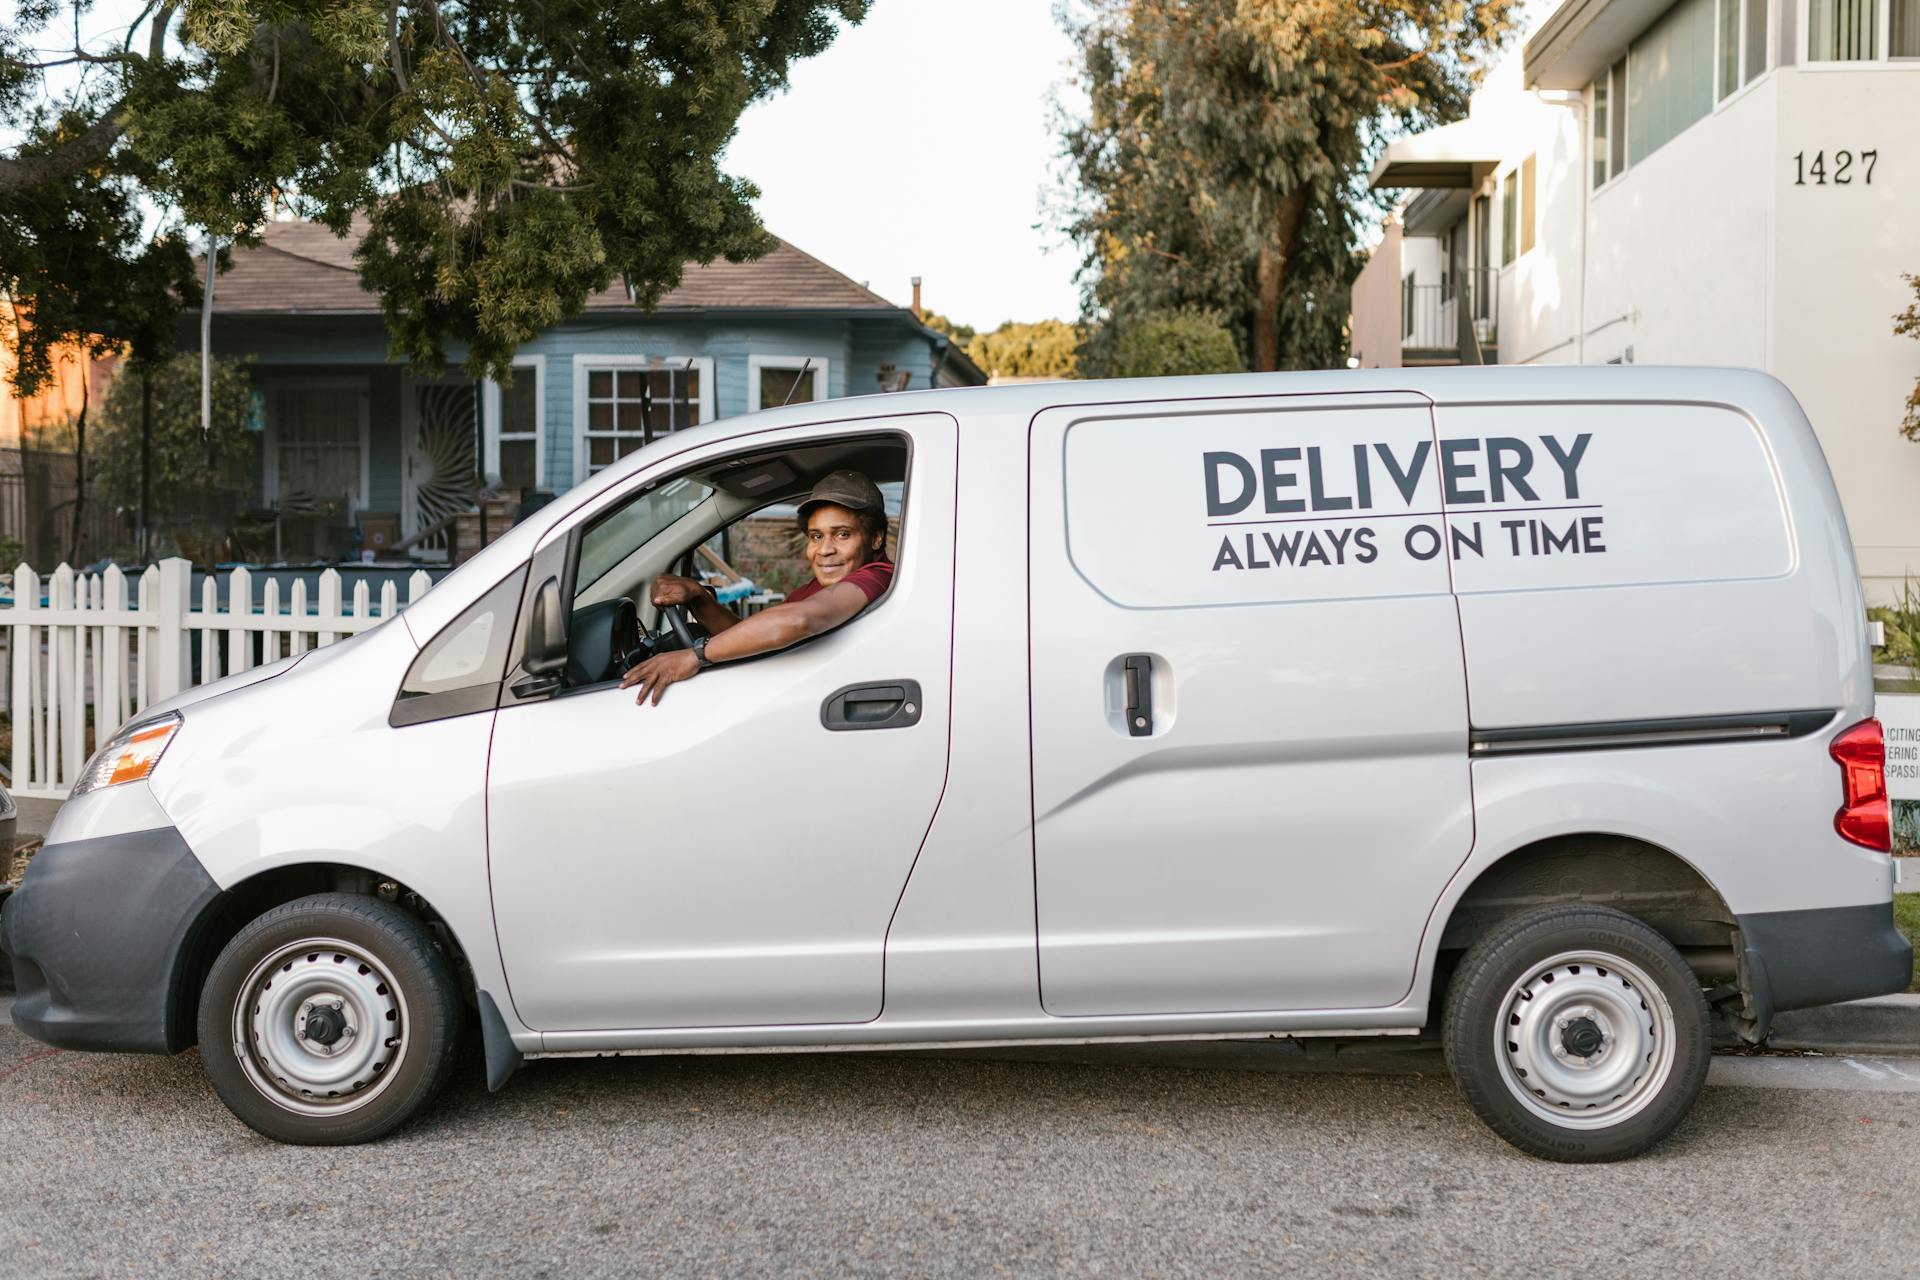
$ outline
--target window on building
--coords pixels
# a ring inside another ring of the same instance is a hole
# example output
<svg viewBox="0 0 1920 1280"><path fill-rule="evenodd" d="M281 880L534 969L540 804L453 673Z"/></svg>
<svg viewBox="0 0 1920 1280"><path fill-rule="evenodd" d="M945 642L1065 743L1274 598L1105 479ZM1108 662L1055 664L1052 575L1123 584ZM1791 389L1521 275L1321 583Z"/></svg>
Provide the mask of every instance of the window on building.
<svg viewBox="0 0 1920 1280"><path fill-rule="evenodd" d="M1523 254L1532 250L1535 244L1536 206L1535 202L1536 182L1536 155L1530 155L1523 161L1520 171L1521 181L1520 210L1520 252Z"/></svg>
<svg viewBox="0 0 1920 1280"><path fill-rule="evenodd" d="M1502 266L1510 264L1517 255L1518 173L1510 172L1502 179Z"/></svg>
<svg viewBox="0 0 1920 1280"><path fill-rule="evenodd" d="M1490 292L1491 240L1491 199L1485 195L1479 195L1474 200L1474 215L1475 253L1471 271L1468 276L1468 286L1473 298L1476 318L1484 319L1488 318L1488 297Z"/></svg>
<svg viewBox="0 0 1920 1280"><path fill-rule="evenodd" d="M482 466L489 476L503 488L530 491L541 487L542 438L544 423L543 403L544 373L543 361L516 361L513 385L489 384L485 401L486 453Z"/></svg>
<svg viewBox="0 0 1920 1280"><path fill-rule="evenodd" d="M1622 173L1626 166L1626 59L1620 59L1592 83L1592 186L1597 189Z"/></svg>
<svg viewBox="0 0 1920 1280"><path fill-rule="evenodd" d="M661 435L699 425L703 419L704 361L685 359L644 360L598 365L589 360L581 370L585 381L585 424L586 474L595 473Z"/></svg>
<svg viewBox="0 0 1920 1280"><path fill-rule="evenodd" d="M1717 96L1724 99L1740 87L1740 62L1742 43L1740 36L1741 16L1741 0L1719 0L1719 27L1717 35Z"/></svg>
<svg viewBox="0 0 1920 1280"><path fill-rule="evenodd" d="M828 399L828 357L749 356L749 411Z"/></svg>
<svg viewBox="0 0 1920 1280"><path fill-rule="evenodd" d="M1603 76L1593 82L1591 115L1592 123L1591 149L1592 165L1591 185L1595 190L1605 184L1609 176L1608 163L1609 87L1607 77Z"/></svg>
<svg viewBox="0 0 1920 1280"><path fill-rule="evenodd" d="M1889 53L1892 58L1920 58L1920 0L1890 0L1890 22Z"/></svg>
<svg viewBox="0 0 1920 1280"><path fill-rule="evenodd" d="M1612 118L1609 130L1610 149L1610 176L1619 176L1626 168L1627 103L1626 80L1626 59L1622 58L1615 63L1610 72L1610 86L1609 101Z"/></svg>
<svg viewBox="0 0 1920 1280"><path fill-rule="evenodd" d="M1878 59L1879 0L1808 0L1807 56L1809 61L1853 61Z"/></svg>
<svg viewBox="0 0 1920 1280"><path fill-rule="evenodd" d="M1627 61L1628 163L1638 164L1693 123L1709 114L1713 107L1716 34L1716 0L1680 0L1631 45Z"/></svg>
<svg viewBox="0 0 1920 1280"><path fill-rule="evenodd" d="M346 510L365 504L366 418L367 399L364 385L289 384L270 387L268 398L270 490L276 506L285 511Z"/></svg>
<svg viewBox="0 0 1920 1280"><path fill-rule="evenodd" d="M1768 17L1766 0L1718 0L1719 12L1717 39L1717 98L1724 99L1766 70L1767 33L1766 28Z"/></svg>
<svg viewBox="0 0 1920 1280"><path fill-rule="evenodd" d="M1745 0L1745 28L1744 37L1745 47L1742 82L1750 82L1768 68L1768 0Z"/></svg>

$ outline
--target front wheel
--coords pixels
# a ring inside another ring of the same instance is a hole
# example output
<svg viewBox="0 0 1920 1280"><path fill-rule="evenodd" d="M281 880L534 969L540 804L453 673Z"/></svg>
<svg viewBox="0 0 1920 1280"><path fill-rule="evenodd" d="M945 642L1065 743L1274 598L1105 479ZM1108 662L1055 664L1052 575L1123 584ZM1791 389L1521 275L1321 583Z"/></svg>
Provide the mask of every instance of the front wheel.
<svg viewBox="0 0 1920 1280"><path fill-rule="evenodd" d="M446 1079L460 1027L461 1005L449 965L420 921L392 904L357 895L321 893L278 907L246 926L218 956L201 997L198 1024L201 1056L213 1086L235 1116L266 1137L299 1145L336 1145L370 1141L387 1133L419 1111Z"/></svg>
<svg viewBox="0 0 1920 1280"><path fill-rule="evenodd" d="M1607 908L1565 904L1527 912L1503 923L1469 949L1452 979L1443 1026L1445 1057L1458 1086L1479 1117L1507 1141L1529 1154L1566 1162L1601 1162L1635 1155L1671 1133L1692 1106L1704 1083L1710 1056L1708 1012L1700 986L1685 961L1665 938L1633 916Z"/></svg>

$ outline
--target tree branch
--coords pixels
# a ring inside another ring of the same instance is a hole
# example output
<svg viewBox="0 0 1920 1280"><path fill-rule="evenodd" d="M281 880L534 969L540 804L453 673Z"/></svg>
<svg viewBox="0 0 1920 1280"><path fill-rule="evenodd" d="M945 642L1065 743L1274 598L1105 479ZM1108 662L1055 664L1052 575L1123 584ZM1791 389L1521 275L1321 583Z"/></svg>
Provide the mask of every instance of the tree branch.
<svg viewBox="0 0 1920 1280"><path fill-rule="evenodd" d="M0 194L61 179L102 160L125 133L119 118L128 98L123 96L102 112L100 119L81 133L48 152L23 156L0 157ZM177 0L170 0L160 6L150 33L146 61L157 62L163 58L167 26L178 6ZM86 55L82 61L121 63L140 60L122 55Z"/></svg>

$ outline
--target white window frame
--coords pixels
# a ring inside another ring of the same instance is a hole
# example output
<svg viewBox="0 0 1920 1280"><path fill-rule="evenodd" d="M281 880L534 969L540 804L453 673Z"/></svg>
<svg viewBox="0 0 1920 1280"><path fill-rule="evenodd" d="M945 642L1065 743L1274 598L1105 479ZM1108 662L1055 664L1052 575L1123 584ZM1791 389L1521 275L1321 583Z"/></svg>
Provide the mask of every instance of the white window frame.
<svg viewBox="0 0 1920 1280"><path fill-rule="evenodd" d="M748 359L748 412L754 412L766 407L761 403L760 374L763 369L792 370L811 369L815 374L813 403L830 399L829 378L831 361L825 356L749 355Z"/></svg>
<svg viewBox="0 0 1920 1280"><path fill-rule="evenodd" d="M263 485L267 502L277 508L280 499L277 426L272 409L272 400L275 393L284 391L353 389L359 391L359 485L352 501L354 511L367 511L370 505L370 387L366 376L270 378L263 380L262 389L267 401L264 436Z"/></svg>
<svg viewBox="0 0 1920 1280"><path fill-rule="evenodd" d="M1520 259L1519 242L1520 197L1519 184L1520 172L1518 164L1501 173L1497 181L1494 207L1500 230L1498 240L1501 250L1499 272L1504 273L1516 265ZM1507 201L1510 189L1513 203L1513 220L1510 228L1507 219Z"/></svg>
<svg viewBox="0 0 1920 1280"><path fill-rule="evenodd" d="M1716 0L1715 24L1714 111L1718 112L1742 98L1757 85L1769 77L1779 65L1775 29L1778 24L1778 6L1783 0L1767 0L1765 66L1758 74L1752 74L1747 64L1748 38L1746 0ZM1719 75L1718 48L1721 11L1728 4L1734 5L1740 10L1738 66L1736 72L1737 85L1730 93L1720 97L1718 79ZM1797 19L1804 25L1806 0L1797 0L1801 13Z"/></svg>
<svg viewBox="0 0 1920 1280"><path fill-rule="evenodd" d="M1878 71L1920 71L1920 56L1894 57L1891 53L1891 3L1881 0L1877 3L1876 24L1876 57L1869 59L1843 60L1832 59L1815 61L1810 58L1811 4L1806 0L1798 0L1796 16L1798 58L1796 70L1818 72L1873 70Z"/></svg>
<svg viewBox="0 0 1920 1280"><path fill-rule="evenodd" d="M532 369L536 417L533 435L535 446L535 489L545 489L548 483L546 465L546 359L544 355L515 356L512 365L516 370ZM489 377L483 383L483 469L490 485L500 485L501 479L499 459L502 421L502 387Z"/></svg>
<svg viewBox="0 0 1920 1280"><path fill-rule="evenodd" d="M1621 181L1632 166L1625 159L1628 106L1627 75L1624 67L1628 54L1624 49L1608 61L1597 79L1606 79L1610 85L1609 98L1611 114L1609 121L1608 148L1608 175L1606 181L1597 187L1589 185L1588 191L1590 199L1610 190ZM1597 140L1592 130L1592 118L1597 114L1593 109L1594 96L1590 85L1587 97L1589 122L1588 127L1589 157ZM1618 167L1614 166L1612 157L1613 129L1620 132L1623 161ZM1616 90L1611 84L1612 71L1617 66L1622 66L1621 81Z"/></svg>
<svg viewBox="0 0 1920 1280"><path fill-rule="evenodd" d="M664 365L694 368L700 374L699 409L701 426L714 421L714 361L712 357L678 354L625 352L616 354L575 354L572 359L573 418L572 429L573 458L572 469L574 485L580 483L589 477L588 439L588 371L596 369L655 368Z"/></svg>

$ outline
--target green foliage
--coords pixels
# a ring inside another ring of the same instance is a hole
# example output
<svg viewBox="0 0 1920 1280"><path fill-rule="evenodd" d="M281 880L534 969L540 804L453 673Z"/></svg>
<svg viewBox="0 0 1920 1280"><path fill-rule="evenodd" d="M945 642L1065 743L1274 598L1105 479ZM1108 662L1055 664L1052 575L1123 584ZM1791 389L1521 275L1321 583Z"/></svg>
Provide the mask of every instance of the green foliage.
<svg viewBox="0 0 1920 1280"><path fill-rule="evenodd" d="M1092 324L1196 306L1219 309L1254 369L1332 366L1344 363L1350 284L1358 269L1356 213L1373 199L1364 186L1371 158L1385 132L1459 119L1484 63L1513 29L1514 0L1085 0L1085 20L1068 22L1090 113L1064 129L1064 149L1074 180L1059 217L1082 250L1083 319Z"/></svg>
<svg viewBox="0 0 1920 1280"><path fill-rule="evenodd" d="M1056 318L1029 323L1006 321L989 333L978 335L965 344L966 354L992 377L1025 377L1072 378L1076 374L1078 334L1074 327Z"/></svg>
<svg viewBox="0 0 1920 1280"><path fill-rule="evenodd" d="M179 228L212 228L224 239L254 242L276 206L357 236L362 283L380 296L396 357L433 370L462 348L467 372L506 377L513 351L618 279L649 309L678 282L687 261L748 260L772 246L751 205L756 189L718 167L744 107L785 87L792 62L824 51L845 24L863 19L870 0L548 0L476 0L459 6L424 0L188 0L173 49L166 39L178 2L156 0L119 42L84 50L85 77L48 99L36 62L73 62L64 15L86 9L91 0L33 0L0 22L0 124L26 136L17 153L0 156L0 258L8 286L46 332L95 330L130 339L145 359L159 354L182 306L197 302ZM131 194L137 185L162 206L164 235L142 236ZM142 272L122 311L98 282ZM67 225L91 247L77 270L62 248ZM45 374L28 353L21 389Z"/></svg>
<svg viewBox="0 0 1920 1280"><path fill-rule="evenodd" d="M977 337L977 330L970 326L958 323L941 314L928 310L923 312L920 318L924 325L946 336L963 349Z"/></svg>
<svg viewBox="0 0 1920 1280"><path fill-rule="evenodd" d="M209 432L203 433L200 420L200 361L198 355L180 355L152 367L151 510L155 527L190 519L225 524L254 497L257 437L248 427L254 393L245 361L215 358L212 371ZM92 469L101 495L111 505L137 511L142 495L142 368L124 365L108 385L96 435L91 435Z"/></svg>
<svg viewBox="0 0 1920 1280"><path fill-rule="evenodd" d="M1894 924L1915 948L1914 966L1909 990L1920 990L1920 893L1898 893L1893 896ZM1910 855L1920 850L1920 803L1895 801L1893 805L1894 846L1896 851ZM1914 864L1907 864L1907 874L1914 874Z"/></svg>
<svg viewBox="0 0 1920 1280"><path fill-rule="evenodd" d="M1906 309L1895 317L1894 333L1920 339L1920 275L1907 274L1902 277L1915 291L1916 301L1908 305ZM1905 404L1905 413L1900 430L1906 438L1920 443L1920 379L1916 383Z"/></svg>
<svg viewBox="0 0 1920 1280"><path fill-rule="evenodd" d="M1115 317L1090 338L1087 347L1088 361L1100 377L1151 377L1243 372L1245 367L1232 334L1218 313L1196 308Z"/></svg>
<svg viewBox="0 0 1920 1280"><path fill-rule="evenodd" d="M1920 584L1909 578L1902 585L1900 593L1892 606L1877 606L1868 609L1868 618L1884 623L1885 645L1876 649L1874 656L1877 662L1910 667L1920 667Z"/></svg>

